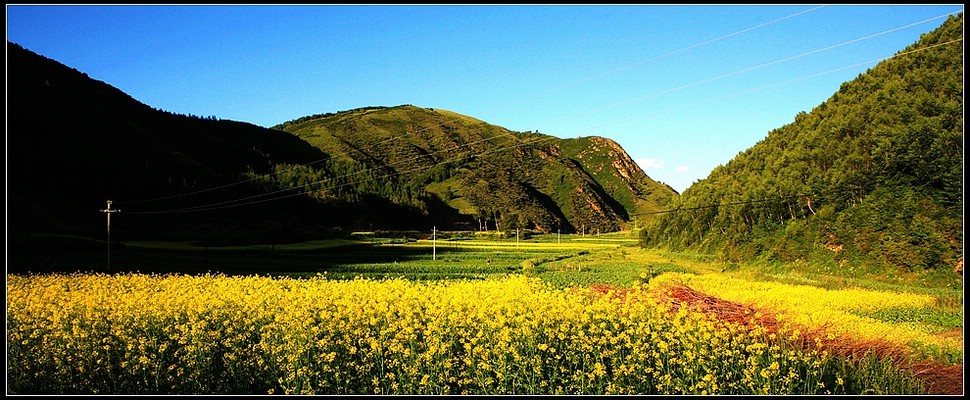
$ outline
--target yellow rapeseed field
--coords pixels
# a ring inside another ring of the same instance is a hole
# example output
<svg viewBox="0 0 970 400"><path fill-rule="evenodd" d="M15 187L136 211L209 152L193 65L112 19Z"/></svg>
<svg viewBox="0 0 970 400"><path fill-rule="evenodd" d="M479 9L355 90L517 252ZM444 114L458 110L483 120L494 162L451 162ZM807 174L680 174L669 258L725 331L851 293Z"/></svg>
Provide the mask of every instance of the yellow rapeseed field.
<svg viewBox="0 0 970 400"><path fill-rule="evenodd" d="M643 286L617 295L597 295L588 289L553 289L537 279L514 274L500 279L415 282L402 279L337 281L320 278L304 279L210 275L75 274L67 275L7 275L8 393L59 394L545 394L780 394L856 393L864 389L845 363L821 350L788 345L783 336L717 322L702 314L657 304Z"/></svg>

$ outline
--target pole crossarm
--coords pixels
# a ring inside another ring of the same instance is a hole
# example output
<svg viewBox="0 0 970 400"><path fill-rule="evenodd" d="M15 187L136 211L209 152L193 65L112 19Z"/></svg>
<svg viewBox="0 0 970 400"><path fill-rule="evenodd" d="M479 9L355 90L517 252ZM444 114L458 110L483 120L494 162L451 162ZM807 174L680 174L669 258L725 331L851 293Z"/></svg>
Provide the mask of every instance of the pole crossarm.
<svg viewBox="0 0 970 400"><path fill-rule="evenodd" d="M121 212L121 210L119 209L111 209L111 206L113 202L111 200L107 200L107 207L106 209L102 209L101 212L103 212L108 213L109 219L110 217L110 213L117 212Z"/></svg>
<svg viewBox="0 0 970 400"><path fill-rule="evenodd" d="M107 199L107 208L100 211L106 213L107 217L107 244L108 248L107 259L107 271L110 272L110 259L111 253L110 249L111 243L110 232L110 214L117 212L121 212L121 209L111 209L112 201Z"/></svg>

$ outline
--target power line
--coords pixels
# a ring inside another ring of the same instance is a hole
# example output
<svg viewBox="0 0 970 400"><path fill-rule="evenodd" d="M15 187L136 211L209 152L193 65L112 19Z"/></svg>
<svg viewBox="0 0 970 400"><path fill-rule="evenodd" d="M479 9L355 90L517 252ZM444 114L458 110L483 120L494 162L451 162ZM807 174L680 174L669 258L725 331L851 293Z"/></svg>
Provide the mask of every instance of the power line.
<svg viewBox="0 0 970 400"><path fill-rule="evenodd" d="M295 165L290 168L259 176L215 187L181 194L141 200L122 201L127 204L143 203L185 197L239 185L269 176L283 173L301 166L308 166L322 162L333 158L328 155L328 157L307 163ZM434 127L430 126L426 126L416 130L407 132L401 135L393 136L378 142L374 145L376 146L414 134L430 131ZM509 136L515 138L515 136L508 132L503 132L502 134L483 139L476 142L466 143L459 147L475 144L502 136ZM446 127L447 121L438 124L436 127ZM416 157L417 159L426 155ZM366 170L357 173L370 171ZM375 167L374 169L383 167ZM410 160L404 160L405 162Z"/></svg>
<svg viewBox="0 0 970 400"><path fill-rule="evenodd" d="M636 213L630 215L651 215L687 211L692 211L704 209L726 207L731 206L761 203L794 198L815 196L818 194L799 194L797 195L782 196L757 200L750 200L727 203L722 203L691 207L680 207L672 209L650 212Z"/></svg>
<svg viewBox="0 0 970 400"><path fill-rule="evenodd" d="M465 144L414 157L356 172L312 182L304 185L304 191L272 198L259 200L254 199L271 195L300 189L300 187L285 188L276 191L248 197L204 205L158 211L128 212L132 214L160 214L207 211L254 204L282 199L311 193L307 188L313 185L328 182L379 169L387 168L397 165L410 162L442 152L451 151L470 146L504 136L515 137L507 132L503 133ZM702 101L698 103L713 101L741 94L811 78L845 69L907 55L949 44L962 41L962 39L950 41L896 54L891 56L852 65L824 72L730 94ZM457 156L431 165L427 167L419 167L407 170L387 174L377 178L387 178L406 173L417 172L424 168L428 169L464 158L479 156L554 139L554 136L549 136L539 140L516 144L506 147L501 147L476 154L461 154ZM325 188L330 189L351 185L365 181L362 180ZM252 178L242 182L247 182L275 175L276 173ZM645 117L642 116L605 125L605 126ZM677 108L682 108L698 104L695 103ZM254 200L243 203L238 203L247 200ZM429 127L418 131L430 129ZM401 135L396 138L405 136Z"/></svg>
<svg viewBox="0 0 970 400"><path fill-rule="evenodd" d="M600 107L551 120L546 122L553 122L562 121L567 119L590 114L610 108L625 104L632 103L656 96L686 89L705 84L733 76L749 72L770 66L790 61L817 53L829 50L864 40L870 39L914 26L930 22L945 17L955 13L949 13L943 15L927 19L917 22L840 43L782 59L746 68L711 78L651 93L646 95L609 104Z"/></svg>
<svg viewBox="0 0 970 400"><path fill-rule="evenodd" d="M778 197L760 200L754 200L690 207L684 208L680 207L673 209L641 213L635 213L630 215L648 215L661 214L684 211L691 211L726 206L741 205L781 200L785 199L812 196L818 196L820 193L809 193ZM857 66L878 62L898 57L909 55L934 48L964 41L961 38L916 49L899 53L894 55L874 60L856 64L814 75L795 79L742 92L736 93L734 95L754 90L758 90L809 78L828 73ZM845 193L851 189L836 191L829 193Z"/></svg>
<svg viewBox="0 0 970 400"><path fill-rule="evenodd" d="M340 176L327 178L302 185L303 191L267 199L255 200L255 199L285 192L302 189L299 187L293 187L247 197L204 205L157 211L129 211L128 214L167 214L206 211L256 204L271 201L279 200L311 193L312 190L331 189L347 186L366 181L367 179L317 189L307 188L317 184L333 181L366 172L412 161L444 151L453 151L458 147L441 150L434 153L430 153L409 159ZM501 147L474 154L462 154L428 166L420 166L402 171L388 173L377 178L388 178L407 173L417 172L470 157L476 157L525 146L532 145L558 138L551 136L547 136L539 139L515 144L510 146ZM467 144L460 147L483 142L504 135L497 135ZM247 200L253 200L245 203L238 203Z"/></svg>
<svg viewBox="0 0 970 400"><path fill-rule="evenodd" d="M186 193L161 197L146 199L120 201L127 204L133 204L167 200L189 196L227 188L250 182L259 178L252 178L218 186ZM300 165L303 166L308 166L328 160L330 157L321 159ZM269 174L269 176L281 173L286 171L280 171Z"/></svg>
<svg viewBox="0 0 970 400"><path fill-rule="evenodd" d="M826 7L827 6L824 5L805 10L780 18L711 39L660 55L656 56L631 64L573 82L555 87L531 96L526 96L519 99L504 103L486 110L487 111L509 105L526 100L530 100L544 96L578 84L597 79L622 71L630 69L676 54L722 40L774 24L794 17Z"/></svg>
<svg viewBox="0 0 970 400"><path fill-rule="evenodd" d="M679 207L671 209L649 212L633 213L634 216L651 215L673 213L687 211L693 211L714 208L728 207L733 206L762 203L773 202L781 200L800 198L823 198L826 194L819 191L790 195L769 197L758 199L704 205L688 207ZM831 190L827 191L828 195L847 193L852 193L854 189L848 188L840 190Z"/></svg>
<svg viewBox="0 0 970 400"><path fill-rule="evenodd" d="M127 204L132 204L150 202L185 197L235 186L289 171L301 166L305 167L331 159L333 158L328 155L328 157L307 163L295 165L290 168L270 173L224 185L186 193L162 197L140 200L122 201ZM377 143L376 146L417 133L421 133L433 129L429 126L413 131L408 132L404 134L390 137ZM500 136L512 136L506 132L501 135L498 135L485 139L486 140ZM441 123L437 125L444 127L446 123ZM479 142L467 143L465 145L475 144Z"/></svg>
<svg viewBox="0 0 970 400"><path fill-rule="evenodd" d="M304 191L267 199L250 201L244 203L230 204L240 201L247 200L288 191L300 189L300 187L287 188L264 194L218 203L200 206L160 211L129 212L129 214L168 214L205 211L210 211L273 201L307 194L311 193L312 189L306 189L306 187L316 184L336 179L337 178L329 178L324 180L313 182L303 185ZM462 155L428 167L418 167L403 171L389 173L377 178L388 178L405 173L416 172L439 165L469 157L469 155ZM479 156L545 141L553 139L553 137L549 137L531 142L522 143L504 148L500 148L477 154L470 156ZM326 187L326 189L332 189L347 186L366 181L367 179L346 183L339 185Z"/></svg>
<svg viewBox="0 0 970 400"><path fill-rule="evenodd" d="M552 88L534 95L528 96L487 109L485 111L505 106L526 100L530 100L554 93L569 87L577 85L584 82L601 78L622 71L630 69L679 53L719 41L764 27L817 10L826 6L825 5L806 10L767 22L724 35L653 57L631 64L621 67L570 83Z"/></svg>
<svg viewBox="0 0 970 400"><path fill-rule="evenodd" d="M791 60L859 41L869 39L930 21L945 17L954 13L950 13L944 15L924 20L863 37L844 42L831 46L809 52L753 67L748 68L705 80L682 86L669 89L649 95L602 107L600 109L614 106L620 104L640 100L644 98L660 94L684 89L742 73ZM236 202L248 200L297 189L299 188L288 188L273 192L227 201L199 206L181 208L162 211L146 212L131 212L140 214L203 211L221 208L233 207L237 205L228 206ZM468 143L452 148L440 150L436 152L417 156L410 159L402 160L398 162L384 165L342 176L329 178L324 180L313 182L304 186L335 180L381 168L386 168L398 164L412 161L438 153L445 151L449 151L479 143L502 136L510 136L516 138L509 132L503 132L502 134L483 139L476 142ZM180 195L168 196L154 200L176 198L206 192L237 185L270 176L287 171L283 170L230 184ZM720 96L713 100L720 99L779 85L794 82L799 80L808 79L808 77L802 77L776 84L734 93L730 95ZM379 145L392 140L400 139L412 134L429 131L433 127L429 126L423 128L408 132L404 134L390 137L376 144ZM685 50L748 31L764 26L770 23L760 25L728 35L679 50L677 52ZM854 65L809 76L814 77L838 71L844 69L879 61L894 57L892 56L877 60ZM262 200L239 204L238 205L246 205L301 195L307 192L303 192L277 198ZM600 126L599 128L645 117L644 115L639 117L633 118ZM770 22L772 23L820 8L817 7L814 9L806 11L784 18ZM303 165L310 165L326 160L322 159ZM437 126L446 127L446 122L441 122ZM383 176L387 177L400 174L401 172ZM692 104L713 101L710 99ZM575 115L583 115L591 112L586 112ZM442 162L431 166L441 165ZM127 202L130 203L137 203L138 201ZM898 54L900 55L907 54L912 52ZM551 137L544 140L549 140L555 137ZM560 119L570 118L569 116ZM141 202L145 202L150 200L139 201ZM453 159L446 162L454 161Z"/></svg>
<svg viewBox="0 0 970 400"><path fill-rule="evenodd" d="M822 72L767 85L735 92L730 94L712 97L695 102L659 110L654 112L611 122L578 131L575 133L580 133L587 132L640 119L659 114L663 114L676 110L688 109L701 104L724 99L740 95L796 82L821 76L864 65L876 63L890 59L915 53L933 48L963 41L963 38L929 46L893 55L845 66Z"/></svg>
<svg viewBox="0 0 970 400"><path fill-rule="evenodd" d="M820 193L816 192L785 196L782 196L758 200L751 200L727 203L722 203L691 207L680 207L673 209L664 210L652 212L634 213L630 215L650 215L689 211L730 206L751 204L795 198L806 197L818 197ZM897 57L909 55L934 48L964 41L961 38L899 53L892 56L853 65L826 72L821 74L830 73L839 70L881 61ZM800 78L776 84L767 86L751 90L756 90L800 80L808 78ZM830 193L838 194L850 191L851 189L830 191ZM808 77L814 77L820 74L816 74Z"/></svg>

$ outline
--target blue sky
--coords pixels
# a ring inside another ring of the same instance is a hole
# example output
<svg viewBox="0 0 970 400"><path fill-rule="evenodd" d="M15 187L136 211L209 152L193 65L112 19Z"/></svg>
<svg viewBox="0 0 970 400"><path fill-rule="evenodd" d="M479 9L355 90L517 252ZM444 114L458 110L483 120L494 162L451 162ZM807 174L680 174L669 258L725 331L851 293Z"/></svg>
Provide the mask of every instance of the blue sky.
<svg viewBox="0 0 970 400"><path fill-rule="evenodd" d="M842 85L940 26L948 15L963 11L963 4L915 5L460 5L444 6L430 5L183 5L6 5L7 40L106 82L148 105L172 112L244 121L267 127L304 116L370 106L412 105L450 110L517 131L535 131L559 137L602 136L615 140L654 178L681 192L765 137L769 131L792 122L799 111L807 112L830 97Z"/></svg>

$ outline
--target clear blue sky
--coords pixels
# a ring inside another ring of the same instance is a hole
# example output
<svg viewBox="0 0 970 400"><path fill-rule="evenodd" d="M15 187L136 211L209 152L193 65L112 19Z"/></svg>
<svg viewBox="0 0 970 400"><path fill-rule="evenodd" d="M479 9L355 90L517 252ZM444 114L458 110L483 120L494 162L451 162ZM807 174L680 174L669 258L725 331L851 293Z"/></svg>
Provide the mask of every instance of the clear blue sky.
<svg viewBox="0 0 970 400"><path fill-rule="evenodd" d="M267 127L304 116L370 106L412 105L450 110L517 131L536 131L563 138L598 135L616 140L652 177L681 191L765 137L769 131L792 122L799 111L809 112L847 82L941 25L948 14L963 11L963 5L634 5L630 6L534 5L346 5L286 6L10 5L6 5L7 40L106 82L150 106L173 112L244 121Z"/></svg>

